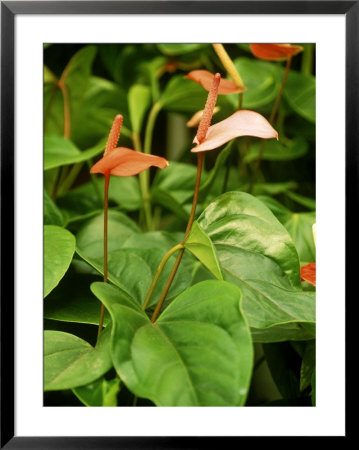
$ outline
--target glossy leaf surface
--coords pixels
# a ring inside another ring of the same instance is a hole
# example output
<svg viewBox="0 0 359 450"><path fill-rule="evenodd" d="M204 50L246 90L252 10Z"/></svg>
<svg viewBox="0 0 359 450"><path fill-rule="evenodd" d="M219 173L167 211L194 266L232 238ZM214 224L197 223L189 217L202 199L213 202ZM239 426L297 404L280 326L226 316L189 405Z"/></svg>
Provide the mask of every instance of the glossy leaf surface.
<svg viewBox="0 0 359 450"><path fill-rule="evenodd" d="M97 297L104 302L111 314L114 325L112 344L112 355L115 367L121 378L130 390L137 396L150 399L158 406L236 406L244 404L248 389L252 365L253 354L249 330L240 310L241 293L238 288L222 281L207 281L196 285L176 298L159 317L156 323L152 324L140 307L128 296L114 287L99 283L93 284L91 288Z"/></svg>
<svg viewBox="0 0 359 450"><path fill-rule="evenodd" d="M75 237L67 230L58 226L52 225L45 225L44 228L44 297L46 297L58 284L66 272L72 260L75 249Z"/></svg>
<svg viewBox="0 0 359 450"><path fill-rule="evenodd" d="M110 328L107 327L102 333L99 341L95 348L85 341L71 334L59 331L45 330L44 335L44 390L56 390L69 389L88 384L100 377L112 367L110 348Z"/></svg>
<svg viewBox="0 0 359 450"><path fill-rule="evenodd" d="M291 340L296 334L298 339L304 339L312 336L315 319L315 308L314 295L300 291L299 259L295 248L287 232L265 205L251 195L239 192L231 192L222 195L203 212L198 221L215 245L224 279L240 287L243 294L243 308L250 325L255 331L255 340L264 341L278 340L277 326L286 326L290 323L296 324L288 336ZM285 328L281 328L280 340L286 340ZM308 329L304 330L302 325L296 326L303 323Z"/></svg>

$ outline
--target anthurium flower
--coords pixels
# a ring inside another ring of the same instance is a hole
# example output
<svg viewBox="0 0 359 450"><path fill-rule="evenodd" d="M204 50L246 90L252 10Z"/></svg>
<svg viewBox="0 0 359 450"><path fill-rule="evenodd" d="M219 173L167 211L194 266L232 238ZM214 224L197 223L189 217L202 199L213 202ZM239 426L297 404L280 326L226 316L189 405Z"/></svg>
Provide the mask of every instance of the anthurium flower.
<svg viewBox="0 0 359 450"><path fill-rule="evenodd" d="M214 125L209 127L204 140L200 143L198 140L197 135L192 142L198 144L191 152L200 152L215 149L235 138L243 136L252 136L267 139L274 138L278 139L278 134L265 118L261 115L253 111L245 110L239 110L226 119Z"/></svg>
<svg viewBox="0 0 359 450"><path fill-rule="evenodd" d="M316 286L316 263L314 262L305 265L301 267L301 281L305 281L314 286Z"/></svg>
<svg viewBox="0 0 359 450"><path fill-rule="evenodd" d="M250 49L254 56L261 59L275 61L281 60L285 60L289 57L291 57L297 54L303 50L303 47L295 45L287 44L250 44Z"/></svg>
<svg viewBox="0 0 359 450"><path fill-rule="evenodd" d="M105 155L91 168L90 173L100 173L105 174L109 173L112 175L124 177L125 176L132 176L138 174L143 171L152 166L154 166L162 169L167 167L169 163L165 158L149 154L139 152L123 147L118 147Z"/></svg>
<svg viewBox="0 0 359 450"><path fill-rule="evenodd" d="M211 72L204 70L195 70L188 73L185 77L194 81L200 84L208 91L210 91L214 77L214 76ZM222 95L245 92L246 88L244 87L238 87L233 81L226 79L221 78L218 90L218 94Z"/></svg>

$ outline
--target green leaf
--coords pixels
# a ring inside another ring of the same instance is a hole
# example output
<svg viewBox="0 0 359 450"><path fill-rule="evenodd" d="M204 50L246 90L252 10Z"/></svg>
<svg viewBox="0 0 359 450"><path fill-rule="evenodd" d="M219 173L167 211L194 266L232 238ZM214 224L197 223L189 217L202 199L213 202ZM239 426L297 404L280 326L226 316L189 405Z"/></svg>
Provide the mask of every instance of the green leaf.
<svg viewBox="0 0 359 450"><path fill-rule="evenodd" d="M256 109L266 105L274 101L278 92L281 81L281 74L280 67L278 64L266 61L256 60L245 57L241 57L234 60L235 65L240 74L247 89L243 97L243 109ZM228 97L233 101L234 106L237 107L238 103L238 95L232 96Z"/></svg>
<svg viewBox="0 0 359 450"><path fill-rule="evenodd" d="M277 195L282 193L286 193L288 190L295 189L298 187L296 182L292 181L288 181L290 182L266 183L256 183L254 187L253 192L255 195Z"/></svg>
<svg viewBox="0 0 359 450"><path fill-rule="evenodd" d="M85 341L71 334L59 331L45 330L44 335L44 390L59 390L70 389L78 386L87 385L103 375L112 367L110 348L110 340L111 332L110 327L106 327L101 334L98 344L94 348Z"/></svg>
<svg viewBox="0 0 359 450"><path fill-rule="evenodd" d="M44 228L44 297L46 297L58 284L66 272L72 260L75 249L75 237L67 230L58 226L52 225L45 225Z"/></svg>
<svg viewBox="0 0 359 450"><path fill-rule="evenodd" d="M43 202L44 216L44 225L56 225L61 226L64 224L64 220L61 212L53 201L45 189L44 192L44 198Z"/></svg>
<svg viewBox="0 0 359 450"><path fill-rule="evenodd" d="M297 252L288 233L271 212L263 203L251 195L239 192L229 192L221 196L206 208L198 220L204 231L208 234L215 246L224 279L240 287L243 294L243 309L251 327L256 341L267 342L290 339L310 339L314 337L315 308L315 296L311 293L301 291L299 261ZM277 332L276 327L281 327L281 333Z"/></svg>
<svg viewBox="0 0 359 450"><path fill-rule="evenodd" d="M315 199L309 198L294 192L288 191L284 193L286 194L286 195L297 203L309 209L310 210L315 211L316 209L316 203Z"/></svg>
<svg viewBox="0 0 359 450"><path fill-rule="evenodd" d="M138 84L134 84L130 89L128 95L129 110L132 127L132 132L139 134L141 130L142 125L145 114L149 107L151 103L151 91L149 87Z"/></svg>
<svg viewBox="0 0 359 450"><path fill-rule="evenodd" d="M44 66L44 84L57 84L58 80L57 78L49 68L45 65Z"/></svg>
<svg viewBox="0 0 359 450"><path fill-rule="evenodd" d="M264 197L259 197L271 210L285 227L291 236L296 248L302 264L316 261L316 251L313 237L312 226L316 221L316 217L314 212L310 212L294 213L272 198L263 196Z"/></svg>
<svg viewBox="0 0 359 450"><path fill-rule="evenodd" d="M104 78L93 76L89 79L88 87L84 95L80 113L74 118L74 122L71 133L72 140L78 144L82 148L89 148L96 142L103 138L107 138L115 116L120 113L124 116L124 123L121 129L121 143L124 136L130 136L129 125L129 117L127 101L127 92L118 85Z"/></svg>
<svg viewBox="0 0 359 450"><path fill-rule="evenodd" d="M307 341L305 348L302 361L300 372L300 391L302 391L311 385L312 377L315 370L315 360L316 344L315 340Z"/></svg>
<svg viewBox="0 0 359 450"><path fill-rule="evenodd" d="M220 173L228 158L230 154L232 149L232 145L234 141L230 141L221 151L216 159L215 165L204 182L203 181L199 191L199 200L200 202L205 200L208 194Z"/></svg>
<svg viewBox="0 0 359 450"><path fill-rule="evenodd" d="M93 147L84 151L80 151L71 141L60 136L52 135L44 135L44 170L48 170L53 168L77 163L87 161L103 152L106 143L104 139L99 142Z"/></svg>
<svg viewBox="0 0 359 450"><path fill-rule="evenodd" d="M188 250L202 262L218 280L223 280L223 278L220 267L218 261L215 249L211 240L198 223L199 222L195 221L192 226L191 231L184 245L187 250Z"/></svg>
<svg viewBox="0 0 359 450"><path fill-rule="evenodd" d="M312 399L312 406L316 406L316 370L314 370L311 381L312 391L312 395L311 393Z"/></svg>
<svg viewBox="0 0 359 450"><path fill-rule="evenodd" d="M189 215L188 211L184 208L184 205L192 201L197 171L196 167L190 164L174 162L172 162L165 171L158 171L152 186L151 193L151 199L155 202L165 207L187 221ZM204 170L201 177L202 185L205 183L207 174Z"/></svg>
<svg viewBox="0 0 359 450"><path fill-rule="evenodd" d="M70 268L62 280L61 284L48 295L44 304L44 318L54 320L65 322L83 323L99 325L100 308L101 306L90 290L90 283L101 280L100 276L82 274ZM105 312L104 323L105 327L109 323L110 318L107 312Z"/></svg>
<svg viewBox="0 0 359 450"><path fill-rule="evenodd" d="M70 107L71 132L76 129L76 124L80 119L82 112L82 104L85 93L88 87L92 66L96 52L96 46L89 45L84 47L72 56L65 68L61 76L67 88L68 92ZM64 127L64 109L63 94L57 87L54 93L53 89L46 92L44 98L45 124L45 133L51 135L63 135Z"/></svg>
<svg viewBox="0 0 359 450"><path fill-rule="evenodd" d="M108 279L134 299L138 304L142 305L145 300L154 276L159 264L165 254L161 250L154 248L133 248L135 249L128 248L114 251L108 253ZM150 307L157 304L175 262L175 256L172 256L167 263L157 283L148 306ZM177 272L175 281L172 284L167 296L167 302L181 292L188 286L190 279L190 275L185 267L181 266ZM78 249L78 254L92 266L101 274L103 274L103 257L93 258L86 258Z"/></svg>
<svg viewBox="0 0 359 450"><path fill-rule="evenodd" d="M182 76L173 76L167 85L160 100L161 107L169 111L180 112L195 112L204 108L208 93L206 90L197 83L185 78Z"/></svg>
<svg viewBox="0 0 359 450"><path fill-rule="evenodd" d="M111 315L114 325L112 340L112 356L116 371L129 389L139 397L151 399L157 406L238 406L244 404L249 388L253 357L253 352L249 330L240 308L241 293L239 289L223 281L213 280L197 284L180 295L169 305L153 325L139 306L122 291L103 283L95 283L90 286L94 294L104 302Z"/></svg>
<svg viewBox="0 0 359 450"><path fill-rule="evenodd" d="M300 137L297 137L292 140L283 142L274 140L269 140L266 142L262 157L263 160L276 161L286 161L295 159L299 158L303 156L307 153L308 148L308 144L306 140ZM255 142L250 145L250 150L243 159L247 163L257 160L261 146L261 142Z"/></svg>
<svg viewBox="0 0 359 450"><path fill-rule="evenodd" d="M199 50L203 50L206 46L207 48L209 44L199 44L201 43L193 44L170 44L160 43L162 44L157 44L157 46L161 52L165 54L166 55L178 55L190 53Z"/></svg>
<svg viewBox="0 0 359 450"><path fill-rule="evenodd" d="M77 221L84 218L88 218L101 212L104 206L104 176L93 177L92 181L84 184L57 198L57 202L59 206L69 217L69 222ZM134 211L140 209L142 201L138 179L137 177L117 177L113 176L110 180L109 189L109 201L117 204L118 207L126 211Z"/></svg>
<svg viewBox="0 0 359 450"><path fill-rule="evenodd" d="M104 219L103 214L100 214L88 221L79 231L76 236L77 246L81 254L89 258L96 258L103 257L103 235ZM125 240L133 234L140 232L138 226L129 218L124 214L120 212L110 210L108 213L108 251L111 252L121 248Z"/></svg>
<svg viewBox="0 0 359 450"><path fill-rule="evenodd" d="M311 75L307 75L291 70L287 80L284 92L284 97L295 112L314 124L316 120L316 84L315 77Z"/></svg>
<svg viewBox="0 0 359 450"><path fill-rule="evenodd" d="M117 406L117 395L120 389L120 380L117 378L111 380L107 380L103 377L87 385L75 388L73 390L74 393L81 402L85 405L89 407L102 406L108 407L113 406Z"/></svg>

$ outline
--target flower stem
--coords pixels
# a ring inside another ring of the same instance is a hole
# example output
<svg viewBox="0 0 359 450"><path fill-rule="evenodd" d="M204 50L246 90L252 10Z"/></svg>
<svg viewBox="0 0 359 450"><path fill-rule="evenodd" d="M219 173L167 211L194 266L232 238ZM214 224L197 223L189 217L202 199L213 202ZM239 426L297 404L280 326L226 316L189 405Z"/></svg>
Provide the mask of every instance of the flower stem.
<svg viewBox="0 0 359 450"><path fill-rule="evenodd" d="M291 57L289 56L286 61L285 69L280 88L277 95L275 102L273 106L269 120L269 124L273 125L275 118L282 96L287 79L289 74L291 63ZM262 159L265 147L267 140L263 139L261 143L260 149L258 155L253 172L251 181L248 192L251 193L253 189L258 173Z"/></svg>
<svg viewBox="0 0 359 450"><path fill-rule="evenodd" d="M70 137L70 107L68 91L65 83L63 78L62 76L58 83L58 85L61 90L63 96L64 116L64 131L63 133L65 138L69 139Z"/></svg>
<svg viewBox="0 0 359 450"><path fill-rule="evenodd" d="M159 278L165 265L170 257L178 250L182 249L184 244L180 243L170 249L164 256L157 269L150 288L144 303L142 307L143 310L146 310L147 307L154 290L154 289Z"/></svg>
<svg viewBox="0 0 359 450"><path fill-rule="evenodd" d="M195 215L196 208L198 199L201 175L204 157L203 152L198 152L197 169L197 174L193 200L192 207L190 215L183 240L179 245L181 245L175 264L171 272L164 289L159 300L157 304L154 312L151 318L151 322L154 323L159 315L161 308L174 279L183 255L184 251L184 245L190 233L194 219Z"/></svg>
<svg viewBox="0 0 359 450"><path fill-rule="evenodd" d="M149 168L139 174L139 178L141 194L143 202L143 209L146 226L147 231L152 231L152 216L150 200L149 187ZM135 150L142 153L142 146L140 137L138 133L132 133L132 139L134 146Z"/></svg>
<svg viewBox="0 0 359 450"><path fill-rule="evenodd" d="M104 199L104 263L103 267L104 275L104 282L107 283L108 273L108 195L110 176L110 172L107 172L105 175ZM105 307L102 302L101 306L97 339L99 339L103 326L104 317L105 311Z"/></svg>

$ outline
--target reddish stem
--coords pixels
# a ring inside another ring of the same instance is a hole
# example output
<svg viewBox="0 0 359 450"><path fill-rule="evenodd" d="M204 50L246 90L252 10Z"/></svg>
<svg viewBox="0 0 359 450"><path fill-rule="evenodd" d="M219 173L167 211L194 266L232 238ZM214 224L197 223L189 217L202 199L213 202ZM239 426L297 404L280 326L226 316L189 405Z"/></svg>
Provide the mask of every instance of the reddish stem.
<svg viewBox="0 0 359 450"><path fill-rule="evenodd" d="M104 282L107 283L108 275L108 195L110 176L110 172L107 172L105 175L104 199L104 263L103 267L104 275ZM98 331L97 340L101 333L103 326L105 310L104 304L102 302L101 306Z"/></svg>

